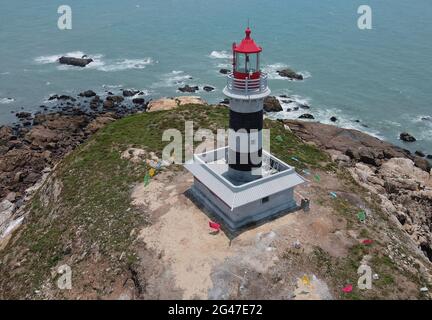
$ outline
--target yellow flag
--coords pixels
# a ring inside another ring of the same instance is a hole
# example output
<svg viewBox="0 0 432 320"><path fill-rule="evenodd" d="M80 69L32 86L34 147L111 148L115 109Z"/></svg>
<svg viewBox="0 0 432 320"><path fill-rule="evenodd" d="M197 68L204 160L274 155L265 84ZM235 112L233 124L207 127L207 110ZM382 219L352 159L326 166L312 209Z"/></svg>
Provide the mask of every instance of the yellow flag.
<svg viewBox="0 0 432 320"><path fill-rule="evenodd" d="M151 168L149 171L150 178L151 177L153 177L154 176L156 172L154 168Z"/></svg>
<svg viewBox="0 0 432 320"><path fill-rule="evenodd" d="M301 278L301 282L302 281L304 285L308 285L309 287L310 283L310 280L308 276L306 275L305 275Z"/></svg>

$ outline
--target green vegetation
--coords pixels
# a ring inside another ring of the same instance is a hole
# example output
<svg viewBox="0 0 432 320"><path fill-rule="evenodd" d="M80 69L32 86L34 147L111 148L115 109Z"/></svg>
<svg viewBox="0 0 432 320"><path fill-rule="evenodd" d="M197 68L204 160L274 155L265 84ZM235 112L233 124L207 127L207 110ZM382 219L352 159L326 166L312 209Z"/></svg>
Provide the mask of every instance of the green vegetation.
<svg viewBox="0 0 432 320"><path fill-rule="evenodd" d="M135 260L131 246L134 238L131 234L134 229L147 223L147 217L130 206L130 191L135 184L142 182L147 170L146 165L134 165L120 157L121 153L129 147L141 148L161 154L162 148L170 142L162 142L162 134L166 129L175 128L184 133L185 121L194 121L194 130L201 128L210 129L215 132L220 128L227 129L229 113L228 108L196 105L188 105L169 111L138 114L121 119L108 125L64 159L57 169L55 176L62 187L58 202L43 200L53 196L43 187L36 195L31 203L31 211L25 228L9 243L9 247L0 254L0 260L5 259L6 263L0 266L0 271L4 276L0 287L12 289L4 295L17 298L32 295L50 275L52 269L68 259L76 251L90 255L96 252L109 259L108 263L116 267L125 268ZM296 155L302 164L316 166L327 158L322 152L311 146L305 145L291 133L283 128L283 124L273 121L265 121L266 128L271 128L272 150L276 155L291 164L300 166L290 158ZM7 266L18 261L23 272L11 272ZM284 142L278 143L272 138L279 134ZM4 256L8 252L14 252L15 256ZM13 291L11 283L15 284Z"/></svg>

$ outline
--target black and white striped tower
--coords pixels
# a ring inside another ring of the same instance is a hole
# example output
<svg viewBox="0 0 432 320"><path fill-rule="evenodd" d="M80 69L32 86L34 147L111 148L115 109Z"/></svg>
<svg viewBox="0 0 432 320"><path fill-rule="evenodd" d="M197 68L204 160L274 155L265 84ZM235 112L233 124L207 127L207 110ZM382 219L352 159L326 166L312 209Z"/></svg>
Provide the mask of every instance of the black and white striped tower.
<svg viewBox="0 0 432 320"><path fill-rule="evenodd" d="M233 70L227 77L227 85L224 89L224 94L229 98L230 104L229 143L228 160L229 167L228 172L229 179L238 184L249 182L261 177L262 153L263 104L265 98L271 93L267 85L267 75L260 70L260 55L262 48L256 44L250 36L251 32L248 26L245 32L246 36L239 45L233 43Z"/></svg>

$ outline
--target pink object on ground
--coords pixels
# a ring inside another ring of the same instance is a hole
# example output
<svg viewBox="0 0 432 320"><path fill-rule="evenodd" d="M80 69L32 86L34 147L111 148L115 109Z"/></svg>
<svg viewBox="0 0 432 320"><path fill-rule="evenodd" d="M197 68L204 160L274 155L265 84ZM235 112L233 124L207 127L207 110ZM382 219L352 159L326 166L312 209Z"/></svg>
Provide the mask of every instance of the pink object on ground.
<svg viewBox="0 0 432 320"><path fill-rule="evenodd" d="M349 293L352 292L353 287L350 283L350 285L348 285L341 290L345 293Z"/></svg>
<svg viewBox="0 0 432 320"><path fill-rule="evenodd" d="M209 222L209 227L217 231L220 231L221 227L221 225L217 223L210 221Z"/></svg>

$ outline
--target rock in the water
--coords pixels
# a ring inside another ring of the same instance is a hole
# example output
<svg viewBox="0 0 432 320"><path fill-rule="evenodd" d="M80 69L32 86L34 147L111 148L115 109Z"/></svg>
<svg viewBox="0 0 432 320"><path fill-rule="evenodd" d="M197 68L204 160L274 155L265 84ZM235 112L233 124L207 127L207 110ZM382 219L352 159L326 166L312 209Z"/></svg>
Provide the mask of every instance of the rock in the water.
<svg viewBox="0 0 432 320"><path fill-rule="evenodd" d="M425 157L428 159L432 159L432 154L429 154Z"/></svg>
<svg viewBox="0 0 432 320"><path fill-rule="evenodd" d="M88 98L96 96L96 93L95 92L91 90L87 90L87 91L82 92L78 95L81 97L85 97Z"/></svg>
<svg viewBox="0 0 432 320"><path fill-rule="evenodd" d="M114 102L115 101L109 100L108 99L103 102L103 107L106 109L110 109L114 108L115 105Z"/></svg>
<svg viewBox="0 0 432 320"><path fill-rule="evenodd" d="M226 98L218 103L221 103L219 104L229 105L230 102L228 98Z"/></svg>
<svg viewBox="0 0 432 320"><path fill-rule="evenodd" d="M183 87L177 89L182 92L186 92L193 93L199 90L199 87L197 86L192 86L186 85Z"/></svg>
<svg viewBox="0 0 432 320"><path fill-rule="evenodd" d="M210 86L205 86L204 85L203 90L207 92L211 92L211 91L215 90L215 88Z"/></svg>
<svg viewBox="0 0 432 320"><path fill-rule="evenodd" d="M135 104L143 105L145 103L145 99L143 98L135 98L131 101Z"/></svg>
<svg viewBox="0 0 432 320"><path fill-rule="evenodd" d="M109 96L105 99L113 102L116 104L120 103L124 101L124 98L122 96L118 96L112 95L113 96Z"/></svg>
<svg viewBox="0 0 432 320"><path fill-rule="evenodd" d="M315 119L313 115L311 114L305 113L307 114L303 114L298 117L300 119Z"/></svg>
<svg viewBox="0 0 432 320"><path fill-rule="evenodd" d="M283 109L279 101L276 97L272 96L269 96L264 99L264 110L267 112L278 112L283 110Z"/></svg>
<svg viewBox="0 0 432 320"><path fill-rule="evenodd" d="M406 132L404 132L400 134L400 139L403 141L408 142L412 142L416 141L416 138L410 134Z"/></svg>
<svg viewBox="0 0 432 320"><path fill-rule="evenodd" d="M330 121L335 122L339 120L334 116L333 115L330 119Z"/></svg>
<svg viewBox="0 0 432 320"><path fill-rule="evenodd" d="M137 90L123 90L122 94L123 94L124 97L130 97L134 96L139 93L141 93Z"/></svg>
<svg viewBox="0 0 432 320"><path fill-rule="evenodd" d="M223 68L218 71L222 74L227 74L231 72L229 69L228 69Z"/></svg>
<svg viewBox="0 0 432 320"><path fill-rule="evenodd" d="M31 118L32 114L31 116L31 113L27 112L18 112L17 114L16 112L16 117L20 119L27 119Z"/></svg>
<svg viewBox="0 0 432 320"><path fill-rule="evenodd" d="M415 150L415 155L416 155L420 157L425 157L425 154L421 151L417 150L416 152Z"/></svg>
<svg viewBox="0 0 432 320"><path fill-rule="evenodd" d="M303 80L303 76L288 68L284 69L276 72L282 77L286 77L292 79L299 80Z"/></svg>
<svg viewBox="0 0 432 320"><path fill-rule="evenodd" d="M60 64L72 65L73 66L84 67L88 65L89 63L93 62L93 59L87 58L83 58L67 57L63 56L58 60Z"/></svg>

